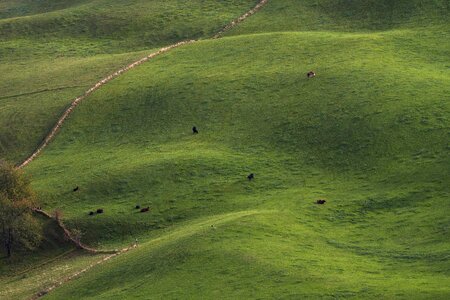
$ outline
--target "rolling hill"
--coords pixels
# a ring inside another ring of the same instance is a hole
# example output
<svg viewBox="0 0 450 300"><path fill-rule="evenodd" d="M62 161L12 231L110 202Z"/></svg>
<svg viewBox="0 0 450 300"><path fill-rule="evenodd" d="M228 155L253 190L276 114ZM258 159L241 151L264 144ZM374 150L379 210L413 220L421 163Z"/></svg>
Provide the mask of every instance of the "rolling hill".
<svg viewBox="0 0 450 300"><path fill-rule="evenodd" d="M78 1L61 0L53 1L21 1L3 1L0 5L0 71L2 78L0 85L0 156L18 163L27 157L37 146L54 124L57 118L73 99L81 94L97 81L120 68L160 47L186 39L208 37L220 29L231 20L254 5L255 1L233 1L196 0L192 1L171 0L147 1L143 0L129 1L92 0Z"/></svg>
<svg viewBox="0 0 450 300"><path fill-rule="evenodd" d="M123 247L138 239L139 247L96 267L44 297L50 299L141 299L354 298L445 299L449 297L450 256L449 147L448 141L450 102L449 44L442 38L450 36L448 1L419 1L272 0L258 13L219 39L206 39L173 50L118 77L81 102L54 140L27 169L45 210L62 209L66 226L81 229L84 243L103 249ZM147 20L142 5L160 3L163 8L181 12L181 16L213 14L201 35L195 29L180 38L211 36L222 20L233 19L256 1L234 6L232 1L210 1L211 6L186 8L157 1L117 1L117 8L138 5L143 20ZM81 1L67 7L52 7L43 15L25 2L3 12L24 36L34 37L40 26L24 27L22 18L30 18L35 22L46 22L58 13L64 20L93 5L102 4L109 8L106 1ZM117 53L94 54L106 58L105 70L117 63L116 57L131 58L138 52L125 52L116 40ZM121 28L116 34L127 37L131 46L140 32L132 23L122 28L120 20L107 19ZM77 28L68 27L52 32L52 39L79 38ZM175 41L157 29L149 31L161 37L161 44L141 44L129 51L139 51ZM114 39L114 33L102 31L101 22L97 25L105 40ZM69 78L71 68L62 62L60 72ZM104 208L105 214L89 216L88 211ZM166 21L173 28L189 19ZM150 213L142 214L134 206L150 207ZM29 150L36 141L13 149ZM313 69L318 77L309 79L304 75ZM325 206L314 204L317 199L327 199ZM256 174L253 182L245 178L250 172ZM199 129L199 135L192 135L192 125ZM122 20L134 19L132 12Z"/></svg>

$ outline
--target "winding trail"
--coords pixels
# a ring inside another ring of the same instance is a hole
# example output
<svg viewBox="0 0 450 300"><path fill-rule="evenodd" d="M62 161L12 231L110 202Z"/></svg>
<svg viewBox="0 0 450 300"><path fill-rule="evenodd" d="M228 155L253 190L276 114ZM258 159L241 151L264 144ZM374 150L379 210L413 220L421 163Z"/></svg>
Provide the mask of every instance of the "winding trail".
<svg viewBox="0 0 450 300"><path fill-rule="evenodd" d="M92 268L121 254L130 250L135 247L129 247L131 248L126 248L118 252L109 255L102 258L102 259L95 262L82 269L71 275L57 282L56 282L44 290L41 291L36 294L29 299L32 300L36 300L44 296L53 290L67 282L68 282L78 277Z"/></svg>
<svg viewBox="0 0 450 300"><path fill-rule="evenodd" d="M176 43L162 48L156 52L152 53L141 59L132 63L125 67L120 69L96 83L96 84L89 89L82 95L74 99L68 108L64 112L50 131L45 137L42 142L34 152L18 166L19 169L26 166L34 160L48 145L55 137L64 123L78 105L87 97L107 83L126 72L142 64L147 61L152 59L162 54L170 51L174 49L185 45L194 43L200 40L189 40ZM238 25L257 12L270 1L268 0L260 0L256 6L228 24L216 34L211 39L218 39L225 33Z"/></svg>
<svg viewBox="0 0 450 300"><path fill-rule="evenodd" d="M25 161L21 163L18 167L20 169L26 166L34 160L55 137L62 126L67 119L72 113L77 106L86 98L94 92L99 89L104 85L127 71L134 68L151 59L178 47L195 42L197 40L191 40L189 41L184 41L162 48L156 52L152 53L145 57L139 60L134 62L99 81L82 95L74 99L70 105L68 109L65 110L51 130L46 136L43 141L39 146Z"/></svg>
<svg viewBox="0 0 450 300"><path fill-rule="evenodd" d="M82 95L74 99L68 108L64 112L36 150L24 161L16 168L20 169L23 168L33 161L49 144L53 140L64 123L78 105L87 97L107 83L126 72L136 67L153 58L176 48L197 42L200 40L189 40L180 42L162 48L156 52L152 53L141 59L130 64L99 81ZM76 238L64 224L61 219L57 217L53 217L47 212L41 209L34 209L34 211L48 218L56 220L57 224L64 232L67 238L79 248L91 253L100 254L109 254L100 260L93 263L79 271L55 283L31 297L31 300L37 300L63 284L78 277L92 268L121 254L129 251L137 247L137 243L119 250L101 250L95 249L83 244L80 240ZM260 0L255 6L244 14L232 21L224 27L216 34L211 39L218 39L225 33L241 23L251 16L255 14L267 4L270 0Z"/></svg>

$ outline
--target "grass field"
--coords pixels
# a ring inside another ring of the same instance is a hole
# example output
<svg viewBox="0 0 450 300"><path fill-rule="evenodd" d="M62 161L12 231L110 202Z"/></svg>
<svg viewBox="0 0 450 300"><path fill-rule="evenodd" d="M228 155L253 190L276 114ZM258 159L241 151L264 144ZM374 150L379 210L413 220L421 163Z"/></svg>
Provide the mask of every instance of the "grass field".
<svg viewBox="0 0 450 300"><path fill-rule="evenodd" d="M449 6L446 1L293 1L271 0L263 10L219 40L206 40L174 50L121 76L93 94L76 109L55 140L28 169L45 210L62 209L66 225L83 230L83 241L98 248L118 248L139 239L139 247L99 266L48 295L48 299L162 299L333 298L444 299L450 298L450 269L449 136L450 88L448 28ZM133 209L136 204L150 207L150 213L142 214ZM89 216L88 211L105 208L104 215ZM314 69L318 76L307 80L305 73ZM324 207L313 203L318 199L328 199ZM191 135L194 124L200 130L199 135ZM255 173L255 181L246 180L248 173ZM80 186L80 192L72 193L74 186ZM105 60L116 61L106 54Z"/></svg>
<svg viewBox="0 0 450 300"><path fill-rule="evenodd" d="M97 81L123 66L152 52L156 48L187 39L208 37L217 31L234 18L250 8L256 2L252 0L239 1L231 0L222 1L206 0L183 1L179 0L125 1L96 0L76 1L63 0L51 1L21 1L3 1L0 5L0 73L2 77L0 84L0 156L17 163L25 159L37 146L53 125L60 114L75 97L80 95Z"/></svg>

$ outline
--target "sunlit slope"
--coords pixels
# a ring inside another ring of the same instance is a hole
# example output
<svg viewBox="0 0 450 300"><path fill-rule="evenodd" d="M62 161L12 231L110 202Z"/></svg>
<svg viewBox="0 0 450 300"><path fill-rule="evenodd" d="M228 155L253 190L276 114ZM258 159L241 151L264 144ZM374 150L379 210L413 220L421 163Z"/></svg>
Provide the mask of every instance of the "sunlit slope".
<svg viewBox="0 0 450 300"><path fill-rule="evenodd" d="M77 109L50 147L29 168L46 209L61 208L68 223L84 230L86 242L102 245L129 242L134 236L200 216L258 207L304 207L311 210L316 197L329 198L338 222L355 214L368 214L367 222L380 215L387 220L378 225L377 235L383 237L401 224L406 244L445 248L448 222L448 163L446 135L448 124L448 76L440 65L406 57L400 48L393 50L388 44L397 37L395 33L377 34L286 33L236 37L201 43L178 49L121 77L97 92ZM151 207L151 213L141 215L132 209L137 204ZM100 207L106 210L105 215L90 217L86 213ZM320 74L315 79L307 80L304 72L313 68ZM247 182L246 175L252 171L256 174L256 182ZM276 195L282 192L289 194L294 203ZM194 124L201 133L194 137L190 131ZM71 193L73 186L81 186L78 193ZM363 225L359 234L367 234Z"/></svg>
<svg viewBox="0 0 450 300"><path fill-rule="evenodd" d="M448 264L441 252L425 255L401 249L391 250L375 248L368 250L362 242L344 242L339 232L339 226L329 226L317 220L327 213L319 213L313 218L308 214L262 210L251 210L209 217L195 222L184 224L181 228L168 232L160 238L142 244L135 250L106 263L92 270L80 279L70 282L50 294L46 299L140 299L219 299L342 298L372 299L383 298L410 299L444 299L448 297Z"/></svg>
<svg viewBox="0 0 450 300"><path fill-rule="evenodd" d="M182 1L178 0L138 1L37 1L8 1L0 3L0 157L17 163L26 158L38 145L72 99L81 94L94 83L132 61L141 58L160 47L185 39L208 37L229 22L249 9L256 3L252 0L244 1Z"/></svg>

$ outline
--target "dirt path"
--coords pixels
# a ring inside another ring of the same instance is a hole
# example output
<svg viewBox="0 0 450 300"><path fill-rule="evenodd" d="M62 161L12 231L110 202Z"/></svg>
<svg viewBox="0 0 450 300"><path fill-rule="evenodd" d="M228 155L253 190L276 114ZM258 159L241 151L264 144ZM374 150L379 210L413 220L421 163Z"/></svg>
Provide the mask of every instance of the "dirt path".
<svg viewBox="0 0 450 300"><path fill-rule="evenodd" d="M95 91L102 87L104 85L125 72L159 55L167 52L175 48L188 44L195 42L195 40L190 40L177 43L163 48L139 60L134 62L110 75L98 82L93 86L89 89L82 95L73 100L71 104L67 110L66 109L54 126L44 139L38 148L23 162L17 168L23 168L34 160L43 150L54 138L63 124L77 106L86 98Z"/></svg>
<svg viewBox="0 0 450 300"><path fill-rule="evenodd" d="M64 123L74 110L84 99L107 83L129 70L134 68L151 59L178 47L197 42L199 40L190 40L188 41L184 41L164 47L157 51L139 60L134 62L99 81L82 95L74 99L69 107L60 117L54 126L34 152L24 161L17 168L22 168L26 166L34 160L52 140L53 140ZM259 11L263 6L267 4L269 0L260 0L256 6L238 18L234 20L212 37L214 39L218 39L225 33Z"/></svg>
<svg viewBox="0 0 450 300"><path fill-rule="evenodd" d="M108 255L97 261L80 270L73 274L59 281L54 283L50 286L31 297L30 300L36 300L46 295L53 290L67 282L68 282L78 277L84 273L88 271L94 267L102 263L111 259L116 256L120 255L120 254L128 251L135 247L136 246L132 247L126 248L118 252Z"/></svg>
<svg viewBox="0 0 450 300"><path fill-rule="evenodd" d="M82 95L74 99L69 107L60 117L54 126L44 139L37 149L23 162L17 168L23 168L33 161L55 137L61 127L74 110L84 99L107 83L125 72L138 66L147 61L152 59L157 56L179 47L197 42L199 40L189 40L180 42L163 48L139 60L134 62L99 81ZM91 253L104 254L109 254L100 260L93 263L81 270L55 283L46 289L39 292L30 299L34 300L39 299L61 285L78 277L92 268L119 255L137 247L137 244L118 250L98 250L85 245L71 234L69 229L66 228L61 219L54 218L69 240L75 244L79 248ZM212 37L212 39L218 39L225 33L259 11L265 5L270 1L268 0L260 0L256 6L238 18L234 20ZM49 218L53 218L48 212L36 208L35 212L43 215Z"/></svg>
<svg viewBox="0 0 450 300"><path fill-rule="evenodd" d="M227 25L220 31L215 35L211 38L215 39L219 38L225 33L244 21L249 17L253 15L259 11L265 5L270 1L268 0L260 0L258 4L252 9L247 12L238 18L234 20Z"/></svg>

